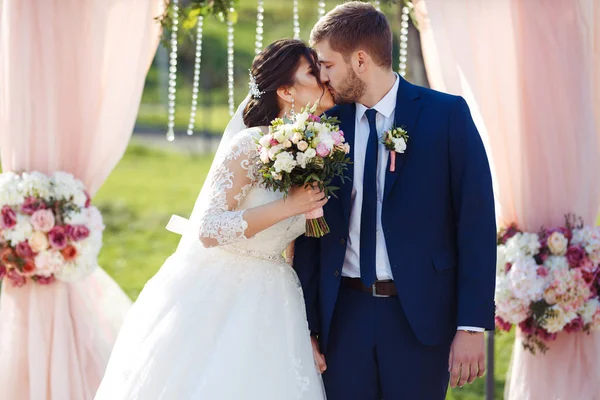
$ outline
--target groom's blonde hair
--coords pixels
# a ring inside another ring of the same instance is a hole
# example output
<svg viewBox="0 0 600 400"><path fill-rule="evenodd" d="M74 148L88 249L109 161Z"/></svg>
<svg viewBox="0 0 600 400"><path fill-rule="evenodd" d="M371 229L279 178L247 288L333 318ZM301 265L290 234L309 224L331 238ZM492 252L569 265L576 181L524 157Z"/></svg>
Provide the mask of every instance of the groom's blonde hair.
<svg viewBox="0 0 600 400"><path fill-rule="evenodd" d="M311 31L310 42L312 46L320 42L327 41L332 50L341 53L347 62L352 53L360 49L366 51L379 66L392 68L392 32L385 15L370 4L357 1L353 1L337 6L320 19Z"/></svg>

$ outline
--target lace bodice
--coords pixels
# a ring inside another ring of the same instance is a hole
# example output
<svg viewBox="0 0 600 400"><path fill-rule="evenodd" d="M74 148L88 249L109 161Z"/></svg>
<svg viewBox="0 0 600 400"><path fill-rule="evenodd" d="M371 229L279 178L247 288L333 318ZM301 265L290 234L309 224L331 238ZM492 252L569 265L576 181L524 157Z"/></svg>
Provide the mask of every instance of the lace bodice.
<svg viewBox="0 0 600 400"><path fill-rule="evenodd" d="M257 127L241 131L232 141L229 149L221 160L214 160L218 164L211 180L209 204L200 221L200 236L215 239L222 248L239 253L244 253L264 258L278 258L292 240L304 233L305 220L303 216L297 216L283 221L257 234L251 238L247 238L245 233L248 226L243 216L244 210L260 206L282 198L282 193L270 191L261 186L261 180L257 170L258 153L256 140L260 132Z"/></svg>

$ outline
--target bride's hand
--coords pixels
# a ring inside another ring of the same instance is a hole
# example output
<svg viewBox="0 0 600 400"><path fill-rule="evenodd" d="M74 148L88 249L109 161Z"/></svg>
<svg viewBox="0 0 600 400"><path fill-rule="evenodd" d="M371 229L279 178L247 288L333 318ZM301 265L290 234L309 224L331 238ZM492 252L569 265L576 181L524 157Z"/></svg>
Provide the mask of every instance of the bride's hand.
<svg viewBox="0 0 600 400"><path fill-rule="evenodd" d="M290 189L289 194L285 201L286 205L290 208L293 215L297 215L304 214L324 206L328 200L324 192L315 186L303 187L305 186L296 186Z"/></svg>

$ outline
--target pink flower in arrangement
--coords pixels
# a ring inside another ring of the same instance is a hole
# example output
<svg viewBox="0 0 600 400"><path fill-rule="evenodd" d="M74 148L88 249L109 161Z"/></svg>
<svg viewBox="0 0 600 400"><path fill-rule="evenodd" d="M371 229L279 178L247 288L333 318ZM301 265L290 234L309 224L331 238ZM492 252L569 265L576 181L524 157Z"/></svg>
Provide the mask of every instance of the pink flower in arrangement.
<svg viewBox="0 0 600 400"><path fill-rule="evenodd" d="M84 191L84 193L86 197L85 209L86 208L88 208L91 204L91 198L87 191Z"/></svg>
<svg viewBox="0 0 600 400"><path fill-rule="evenodd" d="M55 226L48 234L49 241L51 246L56 249L60 250L66 248L68 239L66 230L61 226Z"/></svg>
<svg viewBox="0 0 600 400"><path fill-rule="evenodd" d="M508 332L509 331L511 330L512 324L503 320L501 317L497 316L496 315L495 320L496 326L500 329Z"/></svg>
<svg viewBox="0 0 600 400"><path fill-rule="evenodd" d="M10 207L5 205L2 209L1 212L1 218L2 216L1 224L4 229L10 229L14 227L17 223L17 220L15 211Z"/></svg>
<svg viewBox="0 0 600 400"><path fill-rule="evenodd" d="M24 258L33 257L34 253L29 244L27 241L23 241L25 242L20 242L16 247L16 253L18 257Z"/></svg>
<svg viewBox="0 0 600 400"><path fill-rule="evenodd" d="M343 135L338 132L332 132L331 135L334 141L334 144L337 145L341 144L342 143Z"/></svg>
<svg viewBox="0 0 600 400"><path fill-rule="evenodd" d="M50 232L54 228L55 224L55 219L54 215L52 211L47 209L41 209L33 213L31 217L31 223L34 229L43 232Z"/></svg>
<svg viewBox="0 0 600 400"><path fill-rule="evenodd" d="M320 117L313 114L309 114L308 119L309 121L316 122L321 122L321 118Z"/></svg>
<svg viewBox="0 0 600 400"><path fill-rule="evenodd" d="M39 199L34 197L27 197L21 206L21 210L24 214L29 215L31 215L37 211L45 208L45 203Z"/></svg>
<svg viewBox="0 0 600 400"><path fill-rule="evenodd" d="M37 276L36 279L37 283L44 285L47 285L52 283L56 280L54 276L53 275L48 277L41 276Z"/></svg>
<svg viewBox="0 0 600 400"><path fill-rule="evenodd" d="M579 332L583 330L584 326L583 319L579 316L569 323L564 327L564 331L568 333Z"/></svg>
<svg viewBox="0 0 600 400"><path fill-rule="evenodd" d="M536 335L541 339L547 342L554 341L557 337L557 333L550 333L546 331L546 330L542 328L538 328L536 332Z"/></svg>
<svg viewBox="0 0 600 400"><path fill-rule="evenodd" d="M323 142L322 142L317 145L316 153L321 157L326 157L330 154L330 150L327 145Z"/></svg>
<svg viewBox="0 0 600 400"><path fill-rule="evenodd" d="M574 246L570 246L567 250L566 254L566 258L571 268L576 268L580 267L585 260L586 256L585 250L580 246L576 245Z"/></svg>
<svg viewBox="0 0 600 400"><path fill-rule="evenodd" d="M67 225L66 227L66 231L69 238L74 241L80 241L89 237L90 232L88 228L86 226L82 225Z"/></svg>
<svg viewBox="0 0 600 400"><path fill-rule="evenodd" d="M511 272L510 271L512 267L512 264L507 262L505 265L505 273Z"/></svg>
<svg viewBox="0 0 600 400"><path fill-rule="evenodd" d="M548 268L546 266L542 265L537 268L537 275L541 277L544 277L548 276L549 272Z"/></svg>
<svg viewBox="0 0 600 400"><path fill-rule="evenodd" d="M533 318L529 318L524 321L522 321L519 325L519 327L524 334L528 335L532 334L536 331L536 327L534 326L534 322Z"/></svg>
<svg viewBox="0 0 600 400"><path fill-rule="evenodd" d="M272 146L276 146L280 144L277 140L273 138L273 139L270 140L270 145Z"/></svg>
<svg viewBox="0 0 600 400"><path fill-rule="evenodd" d="M18 271L15 269L9 269L6 274L6 278L11 281L12 285L16 287L20 287L24 285L26 283L26 279L24 276L20 275Z"/></svg>
<svg viewBox="0 0 600 400"><path fill-rule="evenodd" d="M4 279L4 278L6 275L7 271L5 266L0 264L0 280Z"/></svg>

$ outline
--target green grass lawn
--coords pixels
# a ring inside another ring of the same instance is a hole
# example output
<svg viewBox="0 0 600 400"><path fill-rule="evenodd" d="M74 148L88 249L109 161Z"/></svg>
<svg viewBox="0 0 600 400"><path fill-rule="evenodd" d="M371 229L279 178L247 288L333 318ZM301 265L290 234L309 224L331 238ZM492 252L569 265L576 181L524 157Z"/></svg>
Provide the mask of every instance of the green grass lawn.
<svg viewBox="0 0 600 400"><path fill-rule="evenodd" d="M94 202L102 210L107 228L104 237L104 247L100 256L100 265L108 271L134 300L148 279L155 274L166 258L175 250L179 236L163 229L173 213L188 217L199 190L212 160L210 156L195 156L151 149L132 143L124 157L95 197ZM495 398L500 399L502 395L512 342L512 335L502 335L497 338ZM484 396L484 388L483 379L465 388L452 390L446 398L456 400L481 400Z"/></svg>

